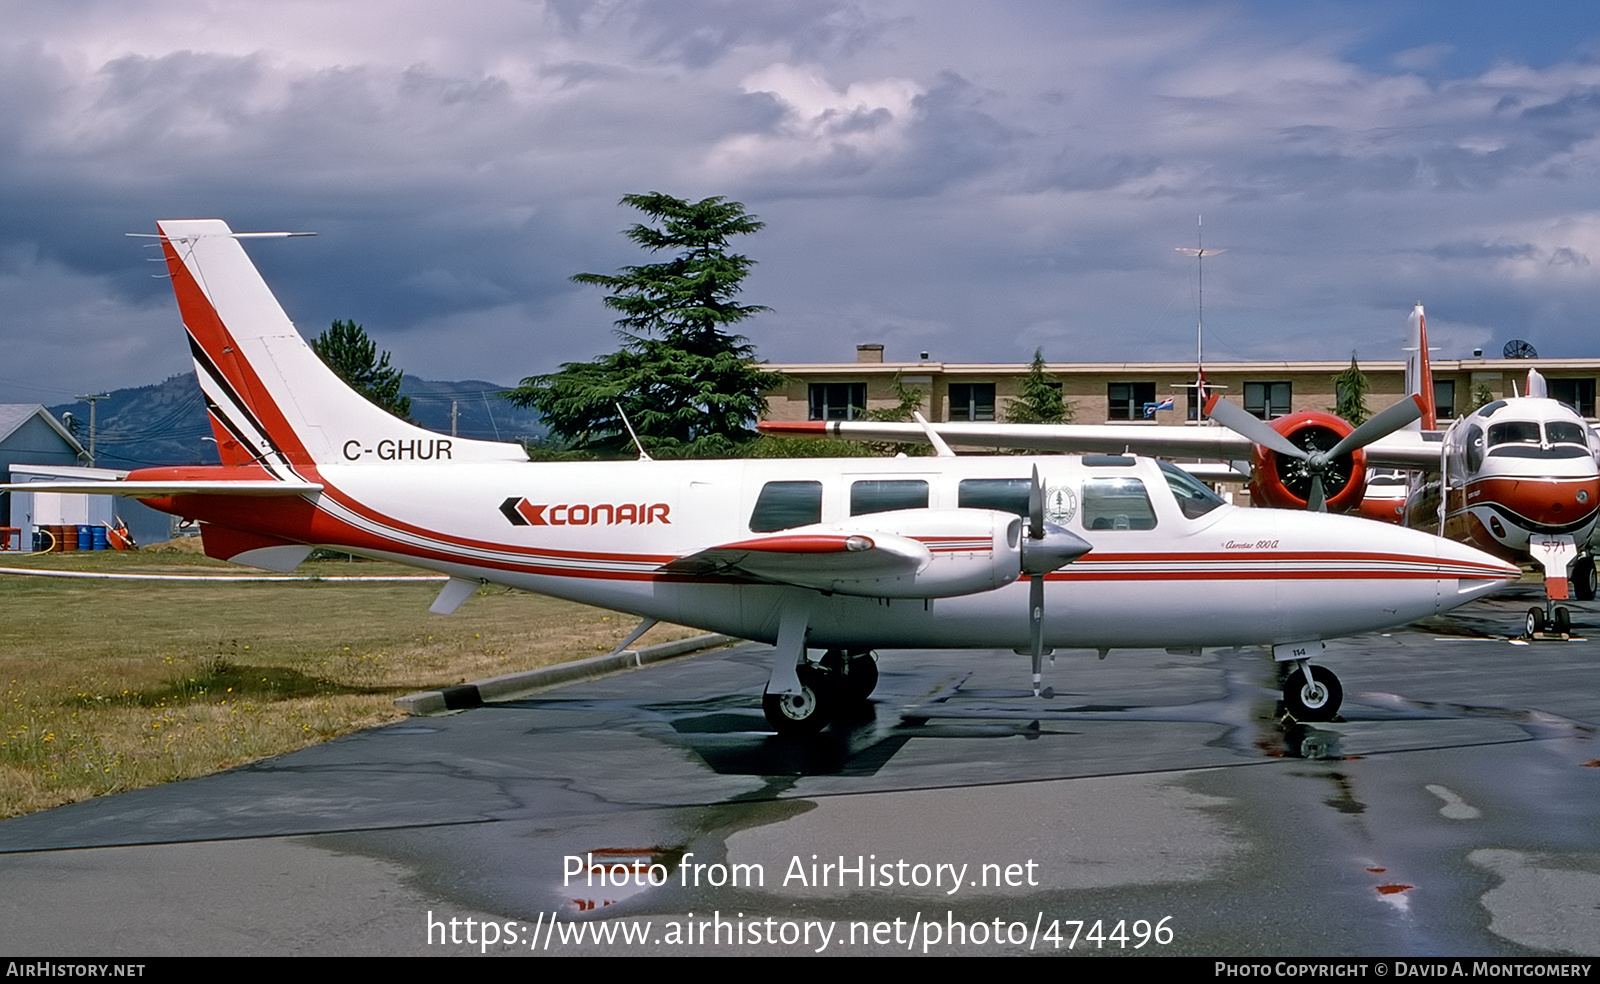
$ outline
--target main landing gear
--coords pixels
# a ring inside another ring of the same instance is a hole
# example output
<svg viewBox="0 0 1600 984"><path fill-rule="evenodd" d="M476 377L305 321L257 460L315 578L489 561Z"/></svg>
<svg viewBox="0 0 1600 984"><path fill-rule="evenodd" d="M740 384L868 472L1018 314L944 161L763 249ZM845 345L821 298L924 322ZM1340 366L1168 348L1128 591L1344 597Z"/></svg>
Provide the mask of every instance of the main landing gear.
<svg viewBox="0 0 1600 984"><path fill-rule="evenodd" d="M1283 685L1283 702L1286 712L1297 720L1304 722L1324 722L1333 720L1342 704L1342 687L1337 677L1331 670L1302 660L1297 663L1297 667L1286 679Z"/></svg>
<svg viewBox="0 0 1600 984"><path fill-rule="evenodd" d="M770 725L781 735L803 735L818 732L835 718L866 702L875 688L879 677L876 658L870 651L830 649L817 662L803 660L795 669L800 684L798 693L773 693L771 683L763 696L763 711Z"/></svg>

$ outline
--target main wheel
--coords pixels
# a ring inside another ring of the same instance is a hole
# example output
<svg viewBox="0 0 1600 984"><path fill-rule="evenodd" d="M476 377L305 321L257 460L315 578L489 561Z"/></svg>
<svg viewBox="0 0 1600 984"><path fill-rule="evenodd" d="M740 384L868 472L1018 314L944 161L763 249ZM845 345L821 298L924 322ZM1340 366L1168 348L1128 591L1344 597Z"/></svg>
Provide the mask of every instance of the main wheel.
<svg viewBox="0 0 1600 984"><path fill-rule="evenodd" d="M770 725L781 735L802 735L816 733L828 724L830 716L825 689L802 680L801 694L775 694L763 692L763 711Z"/></svg>
<svg viewBox="0 0 1600 984"><path fill-rule="evenodd" d="M1529 609L1525 621L1526 633L1530 638L1545 631L1547 622L1543 608L1534 607Z"/></svg>
<svg viewBox="0 0 1600 984"><path fill-rule="evenodd" d="M1564 606L1554 608L1553 632L1564 635L1570 633L1571 627L1570 611Z"/></svg>
<svg viewBox="0 0 1600 984"><path fill-rule="evenodd" d="M1572 570L1572 581L1575 595L1578 600L1588 601L1595 599L1597 591L1597 574L1595 560L1591 557L1586 555L1579 558L1575 563Z"/></svg>
<svg viewBox="0 0 1600 984"><path fill-rule="evenodd" d="M1286 710L1298 721L1332 721L1342 704L1342 688L1335 674L1324 667L1313 665L1309 682L1304 671L1298 669L1288 677L1284 684L1283 697Z"/></svg>
<svg viewBox="0 0 1600 984"><path fill-rule="evenodd" d="M841 699L850 703L860 703L866 701L874 691L879 679L879 673L876 660L870 653L851 657L848 661L844 674L837 678L838 688Z"/></svg>

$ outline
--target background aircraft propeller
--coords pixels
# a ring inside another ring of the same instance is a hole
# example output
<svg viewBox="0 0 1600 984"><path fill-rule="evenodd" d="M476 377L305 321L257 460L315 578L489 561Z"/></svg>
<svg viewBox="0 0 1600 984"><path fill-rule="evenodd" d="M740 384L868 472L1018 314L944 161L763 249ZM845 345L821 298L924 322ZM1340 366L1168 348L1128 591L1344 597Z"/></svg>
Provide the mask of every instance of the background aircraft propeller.
<svg viewBox="0 0 1600 984"><path fill-rule="evenodd" d="M1251 441L1284 456L1297 460L1310 481L1307 510L1325 512L1327 500L1323 478L1339 468L1339 459L1421 418L1423 411L1415 396L1392 405L1355 428L1328 450L1306 449L1297 446L1265 422L1239 407L1219 398L1207 410L1207 416Z"/></svg>

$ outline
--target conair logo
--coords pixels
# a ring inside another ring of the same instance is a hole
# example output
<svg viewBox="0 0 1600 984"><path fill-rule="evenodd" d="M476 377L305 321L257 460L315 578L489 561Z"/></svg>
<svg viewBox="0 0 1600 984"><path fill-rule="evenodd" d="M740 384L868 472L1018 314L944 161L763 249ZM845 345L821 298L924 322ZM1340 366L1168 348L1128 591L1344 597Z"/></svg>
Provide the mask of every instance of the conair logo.
<svg viewBox="0 0 1600 984"><path fill-rule="evenodd" d="M665 503L579 504L535 504L522 497L505 499L499 509L513 525L523 526L604 525L669 523L669 505Z"/></svg>

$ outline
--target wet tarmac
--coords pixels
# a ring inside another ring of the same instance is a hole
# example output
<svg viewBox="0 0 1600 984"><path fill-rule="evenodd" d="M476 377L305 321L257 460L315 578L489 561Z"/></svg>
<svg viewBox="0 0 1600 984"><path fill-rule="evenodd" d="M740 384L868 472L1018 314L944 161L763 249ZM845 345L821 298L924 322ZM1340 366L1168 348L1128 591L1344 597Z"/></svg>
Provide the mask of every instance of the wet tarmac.
<svg viewBox="0 0 1600 984"><path fill-rule="evenodd" d="M1029 696L1027 658L1009 653L886 651L871 706L809 740L768 734L759 708L769 649L747 644L442 718L415 719L204 779L123 794L0 823L0 915L11 950L33 955L583 953L678 955L1071 953L1248 956L1487 956L1600 953L1600 642L1512 640L1534 595L1528 587L1400 631L1331 642L1323 662L1340 675L1347 696L1339 721L1308 726L1280 721L1275 667L1259 649L1175 656L1161 651L1065 652L1045 671L1054 699ZM1600 636L1600 604L1574 619Z"/></svg>

